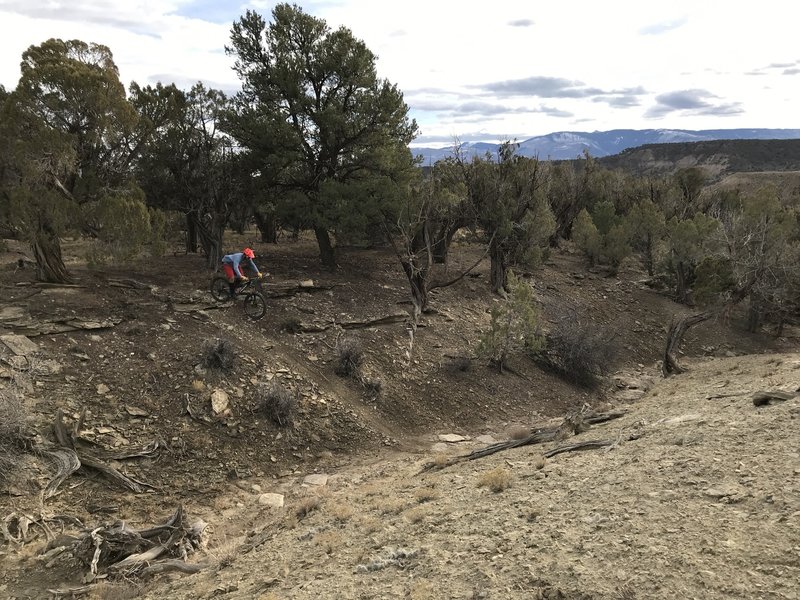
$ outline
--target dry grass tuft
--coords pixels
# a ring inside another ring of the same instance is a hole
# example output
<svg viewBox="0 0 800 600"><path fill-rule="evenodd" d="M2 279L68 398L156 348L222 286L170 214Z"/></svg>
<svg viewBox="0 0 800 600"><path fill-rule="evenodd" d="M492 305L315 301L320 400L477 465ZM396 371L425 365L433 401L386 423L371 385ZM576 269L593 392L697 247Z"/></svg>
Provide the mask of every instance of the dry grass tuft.
<svg viewBox="0 0 800 600"><path fill-rule="evenodd" d="M321 498L318 496L307 496L299 500L295 508L294 512L298 519L302 520L318 508L321 504Z"/></svg>
<svg viewBox="0 0 800 600"><path fill-rule="evenodd" d="M414 491L414 497L418 503L423 503L434 500L440 498L441 494L439 492L433 485L420 488Z"/></svg>
<svg viewBox="0 0 800 600"><path fill-rule="evenodd" d="M493 492L498 493L503 491L511 486L513 475L509 470L502 467L498 467L490 471L484 472L480 477L478 481L478 487L487 487Z"/></svg>
<svg viewBox="0 0 800 600"><path fill-rule="evenodd" d="M336 503L327 510L337 521L343 523L349 521L355 513L355 509L349 504L341 503Z"/></svg>
<svg viewBox="0 0 800 600"><path fill-rule="evenodd" d="M531 433L531 428L519 425L513 427L509 429L508 434L509 439L516 440L521 440L529 437Z"/></svg>
<svg viewBox="0 0 800 600"><path fill-rule="evenodd" d="M317 535L314 540L315 544L321 548L326 554L330 555L340 548L344 545L344 538L338 531L328 530Z"/></svg>
<svg viewBox="0 0 800 600"><path fill-rule="evenodd" d="M403 513L404 518L408 521L413 524L419 523L429 516L432 513L428 507L416 507L408 510Z"/></svg>

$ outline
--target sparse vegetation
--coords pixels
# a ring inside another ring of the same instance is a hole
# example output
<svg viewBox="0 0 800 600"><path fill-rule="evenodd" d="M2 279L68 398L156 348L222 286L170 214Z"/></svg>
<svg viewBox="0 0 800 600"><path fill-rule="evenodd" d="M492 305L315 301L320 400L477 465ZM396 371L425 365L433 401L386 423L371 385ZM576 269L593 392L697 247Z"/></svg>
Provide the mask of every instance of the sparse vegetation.
<svg viewBox="0 0 800 600"><path fill-rule="evenodd" d="M296 334L302 332L302 324L300 320L296 317L288 317L281 322L280 326L280 330L285 333L292 334Z"/></svg>
<svg viewBox="0 0 800 600"><path fill-rule="evenodd" d="M321 504L321 498L316 495L310 495L302 498L296 504L294 511L295 516L300 520L302 520L317 509L318 509Z"/></svg>
<svg viewBox="0 0 800 600"><path fill-rule="evenodd" d="M228 371L233 367L236 356L236 352L233 342L224 338L214 338L206 341L203 346L202 360L202 364L205 368L216 369L223 371Z"/></svg>
<svg viewBox="0 0 800 600"><path fill-rule="evenodd" d="M258 410L272 422L280 427L290 428L294 426L299 407L296 394L275 380L267 383L259 384L256 389L256 405Z"/></svg>
<svg viewBox="0 0 800 600"><path fill-rule="evenodd" d="M518 352L537 353L543 344L539 331L538 322L538 313L535 303L532 287L525 281L517 278L513 271L509 270L508 275L509 296L507 300L497 307L493 308L490 329L484 333L480 340L479 353L487 358L501 373L512 353Z"/></svg>
<svg viewBox="0 0 800 600"><path fill-rule="evenodd" d="M10 481L21 462L22 457L25 451L27 414L21 393L14 385L0 390L0 484L4 484Z"/></svg>
<svg viewBox="0 0 800 600"><path fill-rule="evenodd" d="M512 474L509 470L502 467L498 467L496 468L485 472L480 475L477 483L478 487L485 487L489 489L493 492L498 493L503 491L511 486L513 477Z"/></svg>
<svg viewBox="0 0 800 600"><path fill-rule="evenodd" d="M352 336L343 336L337 341L336 350L336 363L335 370L336 374L342 377L350 377L358 379L361 375L361 369L364 362L364 350L362 341L358 337Z"/></svg>
<svg viewBox="0 0 800 600"><path fill-rule="evenodd" d="M589 387L596 385L601 377L605 376L612 369L617 353L616 335L608 330L574 314L562 316L546 334L544 347L539 351L532 354L536 361L553 370L569 381Z"/></svg>

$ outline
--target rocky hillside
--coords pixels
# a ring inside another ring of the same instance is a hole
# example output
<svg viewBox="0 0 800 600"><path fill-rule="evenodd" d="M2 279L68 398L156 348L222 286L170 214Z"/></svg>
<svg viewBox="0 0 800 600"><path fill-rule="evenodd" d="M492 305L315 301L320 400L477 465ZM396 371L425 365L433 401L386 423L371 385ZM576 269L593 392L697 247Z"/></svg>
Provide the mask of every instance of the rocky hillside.
<svg viewBox="0 0 800 600"><path fill-rule="evenodd" d="M16 454L0 481L0 597L190 598L527 597L565 598L662 597L733 597L748 590L775 590L774 598L791 597L785 578L798 573L790 549L796 546L795 398L755 409L749 395L760 389L790 391L797 386L798 331L745 333L736 314L729 323L707 322L689 331L683 350L693 372L658 384L658 365L669 320L688 311L646 286L637 264L625 264L616 279L586 268L581 257L558 251L531 278L545 331L567 321L607 334L616 352L603 356L613 376L594 388L581 387L519 356L502 375L477 358L476 346L489 321L488 263L455 286L438 291L410 346L407 288L390 250L342 250L339 273L318 270L313 240L274 246L255 245L261 267L269 272L267 317L256 322L246 320L241 306L212 302L201 257L170 256L168 271L154 271L150 263L86 269L79 241L64 243L75 285L37 285L24 259L25 248L10 240L0 258L0 394L10 408L0 431ZM524 445L469 462L450 459L499 441L524 438L544 426L552 434L546 445ZM453 249L451 266L474 263L481 250L465 241ZM344 341L362 349L358 373L341 370ZM275 418L274 399L296 402L290 423ZM544 455L564 445L590 440L601 442L587 451ZM621 409L624 416L583 430L591 415ZM742 544L757 530L766 537L749 551ZM746 559L752 563L750 580L735 579ZM145 558L114 566L134 550Z"/></svg>

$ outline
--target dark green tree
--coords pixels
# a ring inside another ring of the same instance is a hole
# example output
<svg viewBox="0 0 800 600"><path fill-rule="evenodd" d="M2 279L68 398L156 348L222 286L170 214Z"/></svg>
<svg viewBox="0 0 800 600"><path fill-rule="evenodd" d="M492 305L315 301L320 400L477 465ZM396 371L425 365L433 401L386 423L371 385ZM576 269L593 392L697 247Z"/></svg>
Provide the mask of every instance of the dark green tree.
<svg viewBox="0 0 800 600"><path fill-rule="evenodd" d="M187 92L179 90L173 86L135 87L132 91L132 103L143 118L154 122L153 133L139 151L136 173L149 203L166 210L178 211L185 215L187 235L187 251L195 252L199 243L206 255L209 268L216 266L223 252L223 234L233 211L249 202L253 195L252 164L246 154L237 151L233 139L222 131L221 124L230 111L229 101L223 93L198 83Z"/></svg>
<svg viewBox="0 0 800 600"><path fill-rule="evenodd" d="M75 225L80 205L112 197L137 198L138 192L130 176L137 128L137 115L128 101L110 50L105 46L74 40L51 39L38 46L32 46L22 54L21 79L16 88L5 100L2 119L3 137L6 150L2 192L11 205L10 212L18 229L30 240L37 263L37 274L40 279L55 282L69 281L69 275L61 257L59 237L68 226Z"/></svg>
<svg viewBox="0 0 800 600"><path fill-rule="evenodd" d="M342 207L348 197L348 185L362 186L365 179L386 177L395 179L412 168L412 159L407 147L417 132L416 123L408 118L408 109L398 88L377 76L375 55L345 27L332 31L324 21L309 15L295 5L282 3L274 7L269 25L257 12L249 11L233 25L228 53L236 59L235 69L242 82L242 90L237 96L237 112L229 123L230 132L263 164L263 169L275 171L272 176L279 187L297 193L279 197L297 200L300 193L305 199L301 217L314 231L319 245L322 264L335 269L336 263L331 235L341 225Z"/></svg>
<svg viewBox="0 0 800 600"><path fill-rule="evenodd" d="M515 154L516 144L504 143L498 151L498 160L494 161L489 157L474 157L470 163L460 158L463 174L478 225L488 238L490 264L490 284L493 292L503 294L508 291L507 282L507 272L512 265L526 263L535 267L557 226L545 194L545 170L539 159L523 157Z"/></svg>

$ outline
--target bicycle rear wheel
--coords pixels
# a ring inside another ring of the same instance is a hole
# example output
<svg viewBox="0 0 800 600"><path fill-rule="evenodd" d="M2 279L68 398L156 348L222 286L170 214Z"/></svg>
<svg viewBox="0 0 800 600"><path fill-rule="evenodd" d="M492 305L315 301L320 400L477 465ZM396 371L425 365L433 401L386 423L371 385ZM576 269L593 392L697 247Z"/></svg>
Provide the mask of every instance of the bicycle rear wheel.
<svg viewBox="0 0 800 600"><path fill-rule="evenodd" d="M210 291L212 296L217 302L222 302L230 299L230 288L227 279L221 276L216 276L211 280Z"/></svg>
<svg viewBox="0 0 800 600"><path fill-rule="evenodd" d="M244 307L245 313L250 319L255 320L261 319L266 314L266 299L259 293L250 293L245 296L244 303Z"/></svg>

